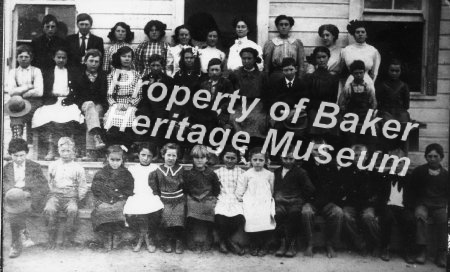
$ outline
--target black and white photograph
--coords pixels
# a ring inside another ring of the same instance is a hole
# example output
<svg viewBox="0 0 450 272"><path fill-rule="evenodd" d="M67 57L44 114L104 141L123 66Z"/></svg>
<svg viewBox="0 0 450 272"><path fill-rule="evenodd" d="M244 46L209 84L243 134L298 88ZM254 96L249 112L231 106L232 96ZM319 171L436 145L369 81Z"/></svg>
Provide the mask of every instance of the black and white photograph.
<svg viewBox="0 0 450 272"><path fill-rule="evenodd" d="M3 0L0 86L2 90L2 146L1 247L0 270L7 272L229 271L275 271L364 272L393 271L429 272L450 271L450 183L448 171L450 112L450 0Z"/></svg>

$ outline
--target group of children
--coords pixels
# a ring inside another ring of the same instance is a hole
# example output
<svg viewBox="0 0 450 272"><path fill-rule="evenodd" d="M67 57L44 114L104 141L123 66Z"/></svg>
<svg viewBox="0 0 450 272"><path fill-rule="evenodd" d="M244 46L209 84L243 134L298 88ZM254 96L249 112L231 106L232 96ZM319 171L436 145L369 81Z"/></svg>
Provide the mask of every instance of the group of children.
<svg viewBox="0 0 450 272"><path fill-rule="evenodd" d="M12 139L8 151L14 160L5 166L4 177L5 207L10 219L12 237L11 258L19 256L22 249L28 211L43 212L47 223L49 249L55 248L58 234L57 217L59 212L65 212L67 219L63 234L63 246L75 245L76 223L79 202L91 191L94 198L94 206L91 216L92 225L107 250L117 249L125 228L130 228L136 236L133 251L138 252L144 243L148 252L155 252L158 244L164 252L182 254L185 245L194 252L210 251L215 243L213 231L217 231L219 252L241 255L263 256L272 253L280 257L293 257L297 254L299 233L304 236L305 256L314 256L314 218L319 214L325 218L324 233L326 255L330 258L336 257L336 249L341 241L363 253L379 254L384 261L390 260L390 241L393 224L397 222L402 231L402 253L407 263L424 263L426 259L426 246L428 242L428 215L434 219L437 247L436 264L445 266L446 249L447 201L449 196L448 173L440 163L444 155L442 146L435 144L428 145L425 152L426 164L418 167L408 175L381 173L362 170L356 167L361 155L367 157L367 147L363 145L351 146L356 154L351 166L339 169L334 163L323 164L323 155L319 150L325 141L315 141L311 159L305 162L295 161L291 146L282 160L282 165L273 172L267 169L268 157L259 146L249 152L250 168L246 171L237 166L241 153L231 146L226 146L221 155L223 166L214 170L207 165L210 153L205 145L197 145L192 148L193 166L189 171L179 164L181 149L176 143L167 143L161 148L162 164L151 163L157 151L155 146L147 143L138 146L139 164L131 165L128 169L124 166L125 154L122 146L114 145L108 147L104 167L95 174L91 184L86 179L83 167L75 161L75 144L71 138L63 137L58 141L59 159L50 164L48 170L48 183L38 164L25 159L29 149L24 139Z"/></svg>

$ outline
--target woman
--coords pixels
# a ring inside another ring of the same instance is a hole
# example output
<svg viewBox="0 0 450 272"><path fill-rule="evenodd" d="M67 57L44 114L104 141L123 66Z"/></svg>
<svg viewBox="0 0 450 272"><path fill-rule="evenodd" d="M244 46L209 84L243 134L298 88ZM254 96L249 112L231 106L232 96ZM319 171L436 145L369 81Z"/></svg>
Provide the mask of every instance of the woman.
<svg viewBox="0 0 450 272"><path fill-rule="evenodd" d="M305 69L304 65L305 55L303 44L301 40L291 37L290 32L295 22L292 17L284 15L278 15L275 20L275 24L279 33L278 36L266 42L264 46L264 70L270 74L270 82L276 82L283 77L281 66L281 63L284 58L290 57L296 60L296 64L298 71L298 76L303 76Z"/></svg>
<svg viewBox="0 0 450 272"><path fill-rule="evenodd" d="M232 71L236 70L243 65L240 55L241 50L244 48L249 47L253 48L257 50L259 55L262 55L262 49L259 45L252 41L247 38L248 33L250 32L249 27L249 21L243 17L239 17L233 20L233 27L236 32L237 38L234 45L230 47L229 52L227 64L227 68ZM264 68L262 61L258 66L258 69L261 70Z"/></svg>
<svg viewBox="0 0 450 272"><path fill-rule="evenodd" d="M109 33L107 37L111 40L111 46L106 50L103 63L103 69L105 73L109 73L112 69L112 65L111 64L112 60L112 56L120 47L127 46L131 47L130 43L134 40L134 32L131 31L130 26L123 22L118 22L114 26Z"/></svg>
<svg viewBox="0 0 450 272"><path fill-rule="evenodd" d="M327 48L330 52L330 56L328 60L327 69L333 74L339 74L340 72L341 54L342 48L335 44L339 35L339 30L336 25L330 24L324 24L319 27L318 33L322 40L323 46ZM317 67L317 64L308 66L308 70L307 73L313 73ZM310 62L314 62L314 58Z"/></svg>
<svg viewBox="0 0 450 272"><path fill-rule="evenodd" d="M366 43L367 35L367 27L363 21L353 20L347 25L347 29L350 34L355 38L356 43L349 45L342 50L341 57L341 65L345 65L349 69L351 64L356 60L360 60L364 62L365 66L365 72L364 81L373 86L378 74L378 70L380 65L381 59L380 54L376 48ZM353 76L350 75L346 82L346 85L353 81Z"/></svg>
<svg viewBox="0 0 450 272"><path fill-rule="evenodd" d="M190 28L186 25L180 25L175 30L175 34L172 36L176 46L170 47L168 52L167 63L167 74L172 77L176 72L180 70L179 61L180 63L180 54L182 50L188 47L192 47L191 38L191 32Z"/></svg>

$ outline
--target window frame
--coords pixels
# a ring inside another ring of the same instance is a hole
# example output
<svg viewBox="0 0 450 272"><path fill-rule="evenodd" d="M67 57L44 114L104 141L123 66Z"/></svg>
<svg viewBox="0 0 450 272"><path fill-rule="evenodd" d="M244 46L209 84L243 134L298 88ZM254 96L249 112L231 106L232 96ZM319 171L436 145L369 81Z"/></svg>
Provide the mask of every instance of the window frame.
<svg viewBox="0 0 450 272"><path fill-rule="evenodd" d="M363 7L364 13L382 13L401 14L423 14L424 10L424 5L426 1L422 0L421 1L421 9L415 9L411 10L403 9L395 9L395 1L398 1L396 0L391 0L392 2L392 8L390 9L384 9L368 8L364 8L366 0L363 0Z"/></svg>

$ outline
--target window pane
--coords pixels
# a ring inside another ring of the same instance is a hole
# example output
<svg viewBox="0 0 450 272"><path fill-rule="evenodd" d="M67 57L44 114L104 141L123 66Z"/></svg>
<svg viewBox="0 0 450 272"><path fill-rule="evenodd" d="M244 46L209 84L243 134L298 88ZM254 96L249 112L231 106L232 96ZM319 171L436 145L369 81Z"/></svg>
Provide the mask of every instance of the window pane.
<svg viewBox="0 0 450 272"><path fill-rule="evenodd" d="M41 5L17 5L18 19L18 40L30 40L40 35L42 31L41 30L41 21L45 14L45 6Z"/></svg>
<svg viewBox="0 0 450 272"><path fill-rule="evenodd" d="M58 35L62 37L75 33L75 22L76 16L75 7L73 6L48 6L48 13L56 16L59 22L58 27Z"/></svg>
<svg viewBox="0 0 450 272"><path fill-rule="evenodd" d="M394 0L365 0L364 3L364 8L379 9L392 9L392 1Z"/></svg>
<svg viewBox="0 0 450 272"><path fill-rule="evenodd" d="M394 8L396 9L409 10L421 10L421 8L422 0L395 0L394 4Z"/></svg>

